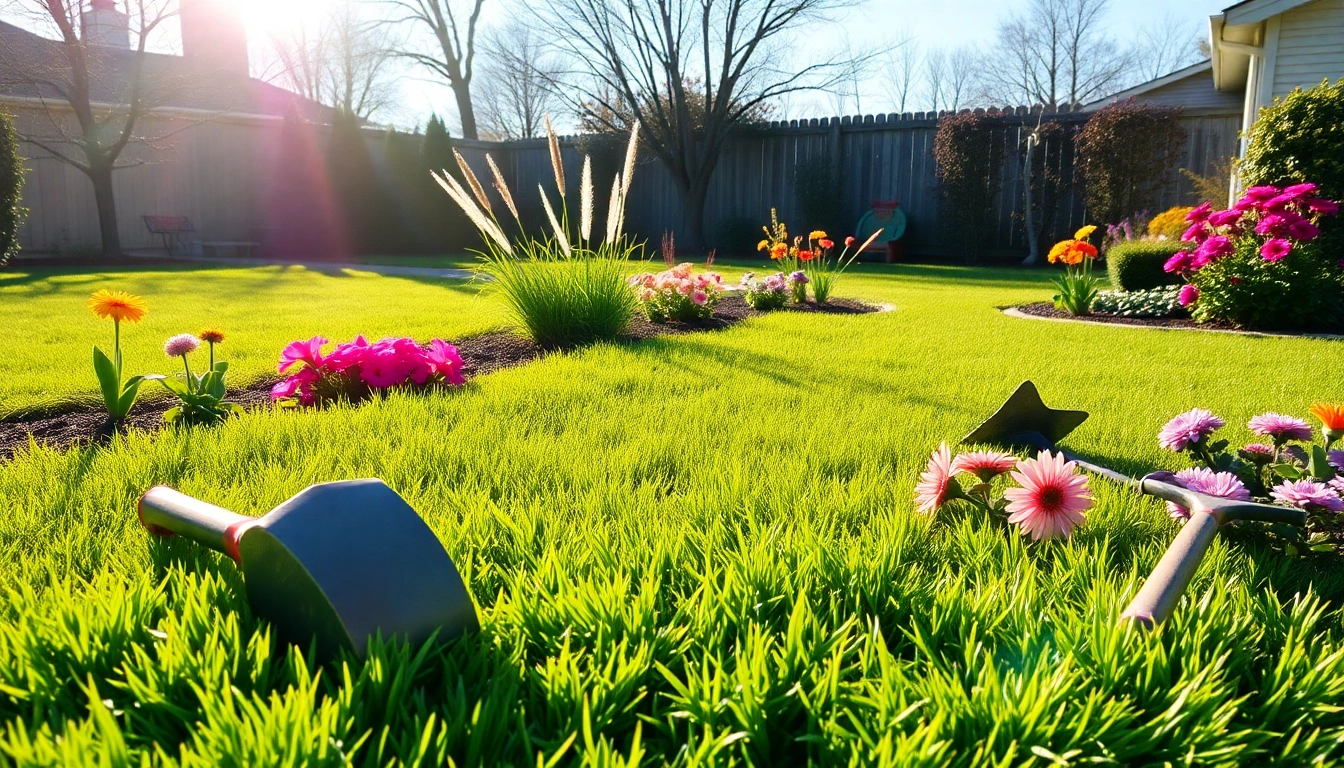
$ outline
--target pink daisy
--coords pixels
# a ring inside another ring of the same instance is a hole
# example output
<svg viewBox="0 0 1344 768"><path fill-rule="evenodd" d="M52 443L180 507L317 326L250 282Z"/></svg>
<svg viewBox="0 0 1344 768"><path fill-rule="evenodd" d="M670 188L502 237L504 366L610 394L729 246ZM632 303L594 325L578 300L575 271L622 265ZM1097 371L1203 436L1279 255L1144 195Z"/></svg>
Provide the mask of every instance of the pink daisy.
<svg viewBox="0 0 1344 768"><path fill-rule="evenodd" d="M1333 215L1337 213L1339 209L1339 203L1321 198L1311 198L1305 203L1310 211L1327 215Z"/></svg>
<svg viewBox="0 0 1344 768"><path fill-rule="evenodd" d="M1272 438L1278 446L1289 441L1310 441L1313 437L1313 430L1310 424L1304 420L1291 416L1270 412L1252 418L1248 424L1249 428L1253 433Z"/></svg>
<svg viewBox="0 0 1344 768"><path fill-rule="evenodd" d="M952 458L948 445L944 442L931 456L925 472L921 474L921 481L915 488L918 513L932 514L948 501L959 496L959 488L953 480L951 465Z"/></svg>
<svg viewBox="0 0 1344 768"><path fill-rule="evenodd" d="M1216 472L1203 466L1179 471L1175 475L1180 484L1190 490L1216 497L1247 501L1251 498L1249 491L1235 474L1228 472ZM1168 513L1173 519L1184 520L1189 518L1189 510L1172 502L1167 502Z"/></svg>
<svg viewBox="0 0 1344 768"><path fill-rule="evenodd" d="M958 455L951 465L951 471L954 475L968 473L977 476L981 482L988 482L999 475L1014 469L1017 463L1016 457L1006 453L991 451L978 451Z"/></svg>
<svg viewBox="0 0 1344 768"><path fill-rule="evenodd" d="M1164 271L1170 273L1181 273L1190 269L1192 264L1192 254L1188 251L1182 251L1178 252L1165 262L1164 267Z"/></svg>
<svg viewBox="0 0 1344 768"><path fill-rule="evenodd" d="M1310 480L1299 480L1285 482L1274 488L1271 495L1277 500L1287 505L1310 511L1324 510L1335 512L1344 512L1344 500L1324 483Z"/></svg>
<svg viewBox="0 0 1344 768"><path fill-rule="evenodd" d="M1049 539L1059 536L1066 537L1085 519L1084 512L1093 506L1087 476L1078 473L1075 462L1066 462L1063 455L1042 450L1037 459L1027 459L1020 462L1010 477L1022 487L1006 490L1008 521L1017 525L1034 540Z"/></svg>
<svg viewBox="0 0 1344 768"><path fill-rule="evenodd" d="M1329 487L1339 496L1344 500L1344 476L1337 476L1329 482Z"/></svg>
<svg viewBox="0 0 1344 768"><path fill-rule="evenodd" d="M1186 449L1189 445L1203 442L1212 433L1225 425L1224 421L1205 409L1196 408L1172 419L1159 432L1160 447L1179 452Z"/></svg>

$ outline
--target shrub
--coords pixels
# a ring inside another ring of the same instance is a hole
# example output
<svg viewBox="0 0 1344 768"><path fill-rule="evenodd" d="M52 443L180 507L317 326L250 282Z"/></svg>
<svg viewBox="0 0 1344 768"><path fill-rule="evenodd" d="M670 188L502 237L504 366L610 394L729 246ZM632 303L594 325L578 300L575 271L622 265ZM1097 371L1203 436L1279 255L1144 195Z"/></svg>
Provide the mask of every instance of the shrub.
<svg viewBox="0 0 1344 768"><path fill-rule="evenodd" d="M513 196L492 157L486 155L498 196L514 219L519 233L513 241L506 235L478 178L460 155L454 155L465 183L444 172L433 177L480 231L486 250L481 252L481 272L491 278L490 289L498 292L515 319L535 342L547 347L566 346L616 338L628 328L638 307L638 299L627 283L626 265L632 254L643 249L623 233L623 214L636 156L638 123L630 135L623 171L615 178L607 208L605 238L593 231L594 190L590 158L585 158L579 189L579 224L573 228L565 195L565 171L558 142L548 123L547 130L552 166L560 196L559 216L544 189L540 197L552 234L544 238L527 234Z"/></svg>
<svg viewBox="0 0 1344 768"><path fill-rule="evenodd" d="M781 272L777 272L764 278L757 279L754 273L748 272L743 277L740 284L744 290L744 299L749 306L759 311L769 311L783 308L789 299L790 291L787 277Z"/></svg>
<svg viewBox="0 0 1344 768"><path fill-rule="evenodd" d="M1282 186L1310 181L1317 185L1322 196L1335 201L1344 198L1344 110L1344 78L1331 85L1327 82L1307 90L1297 89L1274 105L1261 110L1258 120L1249 131L1247 150L1238 168L1244 187L1272 185Z"/></svg>
<svg viewBox="0 0 1344 768"><path fill-rule="evenodd" d="M1155 216L1148 222L1147 231L1149 236L1157 238L1164 237L1174 240L1179 239L1188 227L1186 217L1194 208L1189 206L1175 206Z"/></svg>
<svg viewBox="0 0 1344 768"><path fill-rule="evenodd" d="M12 118L6 113L0 110L0 267L19 251L18 234L29 210L22 206L22 192L25 169L18 145L18 136Z"/></svg>
<svg viewBox="0 0 1344 768"><path fill-rule="evenodd" d="M1179 301L1180 286L1172 285L1145 290L1125 291L1101 291L1092 302L1092 311L1126 317L1150 317L1157 318L1178 317L1187 314Z"/></svg>
<svg viewBox="0 0 1344 768"><path fill-rule="evenodd" d="M1173 255L1189 247L1178 239L1164 241L1150 240L1138 240L1119 243L1106 252L1107 268L1112 285L1120 291L1138 291L1173 285L1179 285L1182 281L1180 277L1164 270L1164 266Z"/></svg>
<svg viewBox="0 0 1344 768"><path fill-rule="evenodd" d="M935 154L939 189L948 210L947 222L952 237L961 241L971 261L975 260L981 248L994 230L994 198L998 191L1003 152L1001 142L995 141L995 120L980 114L967 112L944 117L940 120L935 140Z"/></svg>
<svg viewBox="0 0 1344 768"><path fill-rule="evenodd" d="M1091 216L1105 221L1116 221L1137 211L1154 208L1162 184L1179 155L1185 134L1179 123L1179 110L1139 103L1131 99L1101 108L1090 118L1078 137L1078 164L1084 178L1084 199Z"/></svg>
<svg viewBox="0 0 1344 768"><path fill-rule="evenodd" d="M1344 262L1318 238L1320 222L1338 213L1339 203L1317 196L1317 187L1310 182L1285 188L1266 185L1251 188L1231 210L1212 212L1207 202L1189 214L1193 225L1184 237L1199 244L1194 252L1175 254L1164 268L1187 278L1181 299L1198 321L1221 320L1256 329L1337 327L1344 309Z"/></svg>
<svg viewBox="0 0 1344 768"><path fill-rule="evenodd" d="M641 304L650 320L659 323L674 321L685 322L708 319L712 316L719 294L723 290L722 279L719 274L710 272L695 274L691 263L683 263L657 274L645 273L632 276L628 282L636 289Z"/></svg>

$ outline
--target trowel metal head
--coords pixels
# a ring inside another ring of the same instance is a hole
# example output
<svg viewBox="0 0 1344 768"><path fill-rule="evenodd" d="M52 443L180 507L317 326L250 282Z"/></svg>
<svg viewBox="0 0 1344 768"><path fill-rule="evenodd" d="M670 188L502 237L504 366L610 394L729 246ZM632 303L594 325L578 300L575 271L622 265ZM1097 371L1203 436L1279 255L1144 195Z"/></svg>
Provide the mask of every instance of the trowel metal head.
<svg viewBox="0 0 1344 768"><path fill-rule="evenodd" d="M1050 449L1085 421L1090 414L1084 411L1051 409L1044 404L1036 387L1031 381L1022 383L997 411L962 440L966 444L982 444L1035 449Z"/></svg>

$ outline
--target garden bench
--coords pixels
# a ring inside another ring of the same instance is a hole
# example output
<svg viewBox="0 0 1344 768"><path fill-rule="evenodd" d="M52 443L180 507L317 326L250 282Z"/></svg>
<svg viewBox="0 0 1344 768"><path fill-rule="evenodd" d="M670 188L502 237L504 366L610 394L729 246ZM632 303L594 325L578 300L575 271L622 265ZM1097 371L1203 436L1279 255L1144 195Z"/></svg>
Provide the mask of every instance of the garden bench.
<svg viewBox="0 0 1344 768"><path fill-rule="evenodd" d="M147 215L142 217L147 229L151 234L158 235L163 239L164 245L170 256L180 249L182 242L182 235L196 232L189 218L181 216Z"/></svg>

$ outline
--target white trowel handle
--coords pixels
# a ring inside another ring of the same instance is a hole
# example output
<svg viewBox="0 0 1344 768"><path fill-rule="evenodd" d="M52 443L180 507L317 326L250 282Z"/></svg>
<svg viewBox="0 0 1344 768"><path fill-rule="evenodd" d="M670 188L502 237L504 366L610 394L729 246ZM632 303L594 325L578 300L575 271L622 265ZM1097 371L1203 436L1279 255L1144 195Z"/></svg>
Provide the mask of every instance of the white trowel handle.
<svg viewBox="0 0 1344 768"><path fill-rule="evenodd" d="M163 536L180 535L223 553L239 562L237 544L238 538L246 527L256 523L256 519L238 514L191 497L165 486L155 486L141 497L138 507L139 521L150 533Z"/></svg>

